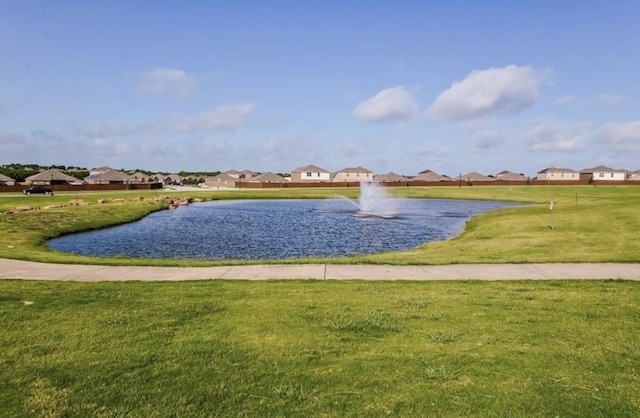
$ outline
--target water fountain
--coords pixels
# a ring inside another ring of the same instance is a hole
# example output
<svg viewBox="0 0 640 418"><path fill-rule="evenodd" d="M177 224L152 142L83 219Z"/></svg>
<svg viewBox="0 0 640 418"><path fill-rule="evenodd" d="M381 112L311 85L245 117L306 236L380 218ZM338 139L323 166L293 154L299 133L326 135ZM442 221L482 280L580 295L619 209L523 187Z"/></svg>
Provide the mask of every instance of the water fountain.
<svg viewBox="0 0 640 418"><path fill-rule="evenodd" d="M388 219L399 217L399 204L397 200L390 197L386 192L383 186L377 183L369 182L360 182L360 196L357 201L352 201L356 206L358 210L353 215L357 217L375 217Z"/></svg>

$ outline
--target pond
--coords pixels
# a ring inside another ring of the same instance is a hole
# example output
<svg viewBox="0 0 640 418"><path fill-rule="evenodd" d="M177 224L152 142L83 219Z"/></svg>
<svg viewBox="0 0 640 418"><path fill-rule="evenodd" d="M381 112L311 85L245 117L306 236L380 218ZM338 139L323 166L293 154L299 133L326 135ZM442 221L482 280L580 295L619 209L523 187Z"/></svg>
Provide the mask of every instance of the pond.
<svg viewBox="0 0 640 418"><path fill-rule="evenodd" d="M347 199L325 199L321 200L250 200L205 202L153 213L136 222L100 230L68 235L48 241L50 248L58 251L91 256L120 256L158 258L234 259L258 260L351 255L410 249L427 242L447 239L461 233L467 220L475 214L515 204L501 202L421 199L398 199L400 211L392 218L355 216L354 204Z"/></svg>

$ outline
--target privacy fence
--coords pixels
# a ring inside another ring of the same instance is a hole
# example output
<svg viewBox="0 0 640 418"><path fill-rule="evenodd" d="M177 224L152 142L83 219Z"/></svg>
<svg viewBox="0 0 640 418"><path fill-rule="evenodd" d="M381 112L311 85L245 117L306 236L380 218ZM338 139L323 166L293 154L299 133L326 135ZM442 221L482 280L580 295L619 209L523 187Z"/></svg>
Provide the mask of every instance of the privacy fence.
<svg viewBox="0 0 640 418"><path fill-rule="evenodd" d="M499 186L578 186L582 185L586 186L593 185L640 185L640 182L622 181L594 181L584 180L562 181L531 180L529 181L504 181L500 180L492 181L471 181L464 180L460 181L445 181L433 182L415 181L393 182L381 182L380 185L387 187L466 187ZM258 189L289 188L322 188L359 187L360 182L275 182L271 183L253 182L235 182L235 188Z"/></svg>
<svg viewBox="0 0 640 418"><path fill-rule="evenodd" d="M627 186L640 186L640 181L595 181L583 180L551 181L541 180L519 181L473 181L463 180L459 181L425 182L421 181L384 182L377 183L385 187L451 187L516 186L593 186L604 185ZM356 188L360 187L360 182L263 182L239 181L235 183L235 188L242 189L266 189L321 188ZM55 192L107 191L140 190L155 190L164 188L162 183L137 183L133 184L84 184L80 185L60 184L45 187L50 188ZM18 185L12 186L0 185L0 193L7 192L20 193L30 186L24 185Z"/></svg>
<svg viewBox="0 0 640 418"><path fill-rule="evenodd" d="M83 184L79 185L63 184L53 184L52 186L46 185L41 187L49 188L56 192L104 191L138 190L142 190L163 189L163 183L131 183L129 184ZM14 186L0 185L0 192L20 192L31 187L28 185L16 185Z"/></svg>

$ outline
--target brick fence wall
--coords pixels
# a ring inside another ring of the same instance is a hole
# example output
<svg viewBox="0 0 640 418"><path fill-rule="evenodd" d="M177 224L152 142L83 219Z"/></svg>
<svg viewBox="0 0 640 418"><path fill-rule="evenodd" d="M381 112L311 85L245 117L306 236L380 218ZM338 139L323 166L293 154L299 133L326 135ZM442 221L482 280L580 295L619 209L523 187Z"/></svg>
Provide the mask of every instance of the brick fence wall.
<svg viewBox="0 0 640 418"><path fill-rule="evenodd" d="M54 192L97 191L107 191L130 190L143 190L162 189L162 183L131 183L129 184L84 184L80 185L60 184L55 184L52 186L45 185L40 187L51 188ZM18 185L12 186L0 185L0 192L21 192L31 186L26 185Z"/></svg>
<svg viewBox="0 0 640 418"><path fill-rule="evenodd" d="M620 181L598 181L592 182L585 180L548 181L544 180L518 181L505 181L501 180L491 181L474 181L468 182L465 180L461 181L429 182L414 181L377 183L386 187L440 187L444 186L453 187L498 186L578 186L599 185L640 185L640 182ZM359 187L360 182L300 182L278 183L241 182L235 182L235 188L258 189L289 188L321 188Z"/></svg>
<svg viewBox="0 0 640 418"><path fill-rule="evenodd" d="M577 186L600 185L629 185L640 186L640 181L596 181L592 182L585 180L548 181L544 180L518 181L474 181L470 182L464 181L427 182L415 181L377 183L385 187L471 187L494 186ZM250 189L268 189L309 188L338 188L347 187L356 188L360 187L360 182L307 182L265 183L244 181L235 183L235 188ZM98 191L145 190L162 189L162 183L136 183L134 184L112 184L52 185L53 192ZM19 193L30 186L24 185L8 186L0 184L0 192L8 192Z"/></svg>

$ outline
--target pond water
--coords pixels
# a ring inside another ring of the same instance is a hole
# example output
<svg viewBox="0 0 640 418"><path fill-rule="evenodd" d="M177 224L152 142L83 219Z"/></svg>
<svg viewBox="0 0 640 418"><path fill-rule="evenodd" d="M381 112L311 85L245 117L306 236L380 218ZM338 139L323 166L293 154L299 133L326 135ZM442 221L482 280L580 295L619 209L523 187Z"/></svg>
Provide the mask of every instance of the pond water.
<svg viewBox="0 0 640 418"><path fill-rule="evenodd" d="M278 259L317 256L338 256L376 253L385 251L411 249L426 242L447 239L461 233L467 220L475 214L515 204L501 202L418 199L402 199L398 216L391 219L355 216L354 205L348 199L326 199L322 200L254 200L205 202L153 213L136 222L100 230L69 235L51 240L48 244L53 250L92 256L123 256L157 258L242 259Z"/></svg>

